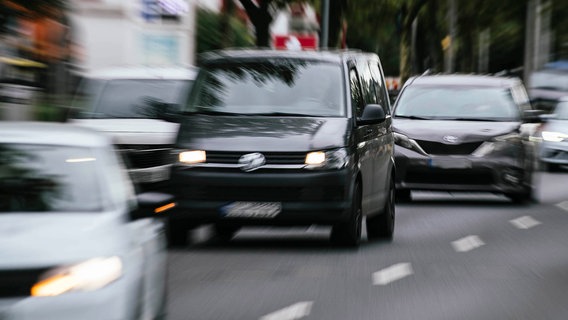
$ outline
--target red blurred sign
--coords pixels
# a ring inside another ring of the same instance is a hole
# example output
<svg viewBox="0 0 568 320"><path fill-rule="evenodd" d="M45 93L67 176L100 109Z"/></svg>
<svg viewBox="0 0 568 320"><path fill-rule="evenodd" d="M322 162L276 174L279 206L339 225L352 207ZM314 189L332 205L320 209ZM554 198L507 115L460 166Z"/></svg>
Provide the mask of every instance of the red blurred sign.
<svg viewBox="0 0 568 320"><path fill-rule="evenodd" d="M318 35L278 35L273 37L273 45L275 49L286 50L317 50L318 46Z"/></svg>

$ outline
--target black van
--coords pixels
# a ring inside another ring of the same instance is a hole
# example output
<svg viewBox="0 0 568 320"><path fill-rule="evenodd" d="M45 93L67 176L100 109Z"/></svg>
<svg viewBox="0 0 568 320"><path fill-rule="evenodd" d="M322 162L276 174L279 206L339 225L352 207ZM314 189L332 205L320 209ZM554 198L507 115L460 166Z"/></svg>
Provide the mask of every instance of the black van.
<svg viewBox="0 0 568 320"><path fill-rule="evenodd" d="M203 56L202 64L187 105L184 109L176 144L178 160L171 170L170 190L177 198L177 207L169 215L168 234L170 245L185 245L188 230L202 224L214 224L218 237L230 239L241 226L256 225L290 226L313 225L332 225L331 240L339 244L357 246L361 237L362 217L366 217L368 238L392 239L395 219L394 200L394 140L391 126L390 103L378 55L358 52L296 52L264 50L212 52Z"/></svg>

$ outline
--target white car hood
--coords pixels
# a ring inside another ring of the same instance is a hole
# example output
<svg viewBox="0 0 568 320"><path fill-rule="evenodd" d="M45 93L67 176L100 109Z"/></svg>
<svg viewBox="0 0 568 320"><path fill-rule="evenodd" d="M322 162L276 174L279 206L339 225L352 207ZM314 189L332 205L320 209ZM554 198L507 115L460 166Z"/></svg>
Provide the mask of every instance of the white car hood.
<svg viewBox="0 0 568 320"><path fill-rule="evenodd" d="M76 125L93 129L97 131L104 132L112 136L114 144L174 144L179 128L179 124L156 119L75 119L70 122Z"/></svg>
<svg viewBox="0 0 568 320"><path fill-rule="evenodd" d="M83 261L91 258L117 255L124 251L127 245L127 233L115 216L101 213L71 213L67 214L47 213L22 213L12 214L0 213L0 269L48 267Z"/></svg>

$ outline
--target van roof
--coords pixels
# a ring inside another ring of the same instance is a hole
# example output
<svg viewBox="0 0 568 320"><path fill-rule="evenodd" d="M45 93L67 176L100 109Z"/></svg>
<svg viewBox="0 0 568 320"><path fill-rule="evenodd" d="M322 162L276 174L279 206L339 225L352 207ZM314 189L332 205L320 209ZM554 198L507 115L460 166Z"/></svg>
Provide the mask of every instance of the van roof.
<svg viewBox="0 0 568 320"><path fill-rule="evenodd" d="M377 56L372 53L367 53L355 50L309 50L297 51L285 50L263 49L246 49L242 50L234 49L223 50L208 52L201 55L201 58L205 61L211 61L244 60L252 61L257 60L264 60L274 58L279 58L300 59L333 62L338 63L346 59L353 57L372 56Z"/></svg>

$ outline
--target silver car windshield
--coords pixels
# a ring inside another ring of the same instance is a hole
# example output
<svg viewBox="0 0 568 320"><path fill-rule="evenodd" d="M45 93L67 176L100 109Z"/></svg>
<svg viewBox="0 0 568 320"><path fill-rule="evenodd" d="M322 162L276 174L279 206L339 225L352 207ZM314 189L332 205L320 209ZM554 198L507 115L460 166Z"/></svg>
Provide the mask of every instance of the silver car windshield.
<svg viewBox="0 0 568 320"><path fill-rule="evenodd" d="M268 61L249 63L229 63L214 65L203 68L196 82L186 110L187 113L207 113L212 114L221 113L225 114L281 116L289 115L301 115L319 117L343 117L346 113L343 88L343 76L340 64L289 59L279 59L272 62Z"/></svg>
<svg viewBox="0 0 568 320"><path fill-rule="evenodd" d="M457 86L449 87L445 87L421 85L409 87L404 90L399 99L396 106L395 117L409 117L446 120L477 120L500 121L518 121L520 117L520 107L516 105L510 90L499 88L477 87L463 87Z"/></svg>
<svg viewBox="0 0 568 320"><path fill-rule="evenodd" d="M0 212L87 212L100 211L103 206L102 196L97 176L98 172L96 165L97 160L90 149L77 147L37 145L0 144Z"/></svg>
<svg viewBox="0 0 568 320"><path fill-rule="evenodd" d="M534 89L544 89L560 91L568 91L568 73L566 72L542 71L533 73L530 78L530 87Z"/></svg>

